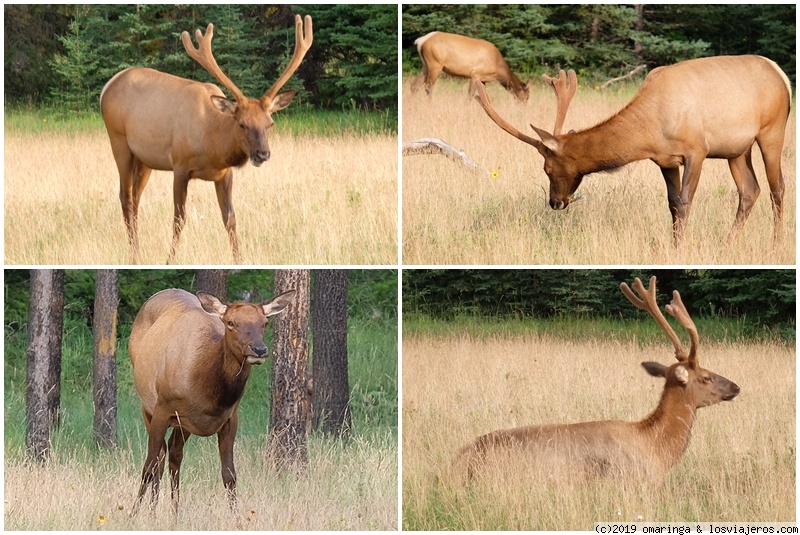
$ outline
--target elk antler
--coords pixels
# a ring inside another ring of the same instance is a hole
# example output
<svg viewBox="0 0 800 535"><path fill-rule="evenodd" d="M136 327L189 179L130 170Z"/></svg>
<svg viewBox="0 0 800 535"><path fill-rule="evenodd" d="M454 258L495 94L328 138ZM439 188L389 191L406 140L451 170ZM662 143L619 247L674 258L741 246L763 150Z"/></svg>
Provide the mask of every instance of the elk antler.
<svg viewBox="0 0 800 535"><path fill-rule="evenodd" d="M471 78L471 92L475 92L476 98L487 114L498 126L513 136L527 143L536 147L541 146L542 142L536 139L526 135L518 130L512 125L499 116L492 105L487 94L484 86L478 77Z"/></svg>
<svg viewBox="0 0 800 535"><path fill-rule="evenodd" d="M181 38L185 49L188 55L196 61L221 83L226 88L231 92L237 102L243 102L247 100L245 96L231 80L222 72L215 59L211 50L211 43L213 36L213 24L208 24L205 37L199 29L194 32L199 46L195 48L187 31L182 32Z"/></svg>
<svg viewBox="0 0 800 535"><path fill-rule="evenodd" d="M272 99L289 79L299 66L312 43L313 39L312 18L308 15L305 16L305 29L300 15L295 15L296 36L294 53L289 63L284 72L279 78L266 92L262 98Z"/></svg>
<svg viewBox="0 0 800 535"><path fill-rule="evenodd" d="M560 135L566 116L569 105L577 90L577 77L575 71L570 69L568 73L560 69L558 78L552 78L543 74L543 80L552 86L557 96L557 107L556 120L554 128L553 135Z"/></svg>
<svg viewBox="0 0 800 535"><path fill-rule="evenodd" d="M692 345L689 354L683 349L680 340L659 309L656 298L656 277L652 276L647 290L639 278L635 279L633 285L636 295L626 283L620 283L621 290L628 300L638 308L649 312L670 338L675 348L677 361L692 363L696 361L696 351L699 339L696 328L682 302L678 291L674 290L672 303L664 308L679 321L679 322L689 333Z"/></svg>

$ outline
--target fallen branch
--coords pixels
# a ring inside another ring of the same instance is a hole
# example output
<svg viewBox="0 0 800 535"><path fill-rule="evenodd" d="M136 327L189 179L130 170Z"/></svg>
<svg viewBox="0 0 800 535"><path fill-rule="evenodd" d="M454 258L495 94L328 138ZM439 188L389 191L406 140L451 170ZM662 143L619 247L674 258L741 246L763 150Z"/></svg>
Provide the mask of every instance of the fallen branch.
<svg viewBox="0 0 800 535"><path fill-rule="evenodd" d="M633 76L647 67L643 64L636 67L625 75L615 78L609 80L604 83L601 87L601 89L604 89L611 84L619 81L633 77Z"/></svg>
<svg viewBox="0 0 800 535"><path fill-rule="evenodd" d="M436 138L424 138L409 142L404 142L402 148L402 156L413 155L441 154L452 160L460 162L469 167L483 172L487 175L491 175L490 171L477 165L466 155L464 151L455 148L441 140Z"/></svg>

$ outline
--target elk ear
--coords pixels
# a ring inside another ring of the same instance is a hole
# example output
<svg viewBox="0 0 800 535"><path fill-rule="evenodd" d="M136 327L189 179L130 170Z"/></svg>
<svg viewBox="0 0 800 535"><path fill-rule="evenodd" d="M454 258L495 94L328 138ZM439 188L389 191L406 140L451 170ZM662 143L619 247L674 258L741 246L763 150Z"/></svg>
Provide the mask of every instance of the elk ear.
<svg viewBox="0 0 800 535"><path fill-rule="evenodd" d="M262 303L260 304L266 316L271 316L282 312L291 301L295 294L295 290L291 290Z"/></svg>
<svg viewBox="0 0 800 535"><path fill-rule="evenodd" d="M221 318L227 309L227 306L214 296L212 294L205 292L197 292L197 296L203 309L210 314L219 316Z"/></svg>
<svg viewBox="0 0 800 535"><path fill-rule="evenodd" d="M210 97L214 105L220 112L232 115L235 113L237 105L236 102L231 101L224 97L214 95Z"/></svg>
<svg viewBox="0 0 800 535"><path fill-rule="evenodd" d="M287 107L292 101L296 93L296 90L289 90L274 97L269 104L268 109L270 113L278 111L283 109Z"/></svg>
<svg viewBox="0 0 800 535"><path fill-rule="evenodd" d="M648 361L649 362L642 362L641 364L650 375L656 377L665 377L668 368L660 363Z"/></svg>
<svg viewBox="0 0 800 535"><path fill-rule="evenodd" d="M561 154L563 150L563 145L561 141L556 137L552 135L546 131L538 128L531 124L531 128L537 133L542 141L544 146L557 155Z"/></svg>

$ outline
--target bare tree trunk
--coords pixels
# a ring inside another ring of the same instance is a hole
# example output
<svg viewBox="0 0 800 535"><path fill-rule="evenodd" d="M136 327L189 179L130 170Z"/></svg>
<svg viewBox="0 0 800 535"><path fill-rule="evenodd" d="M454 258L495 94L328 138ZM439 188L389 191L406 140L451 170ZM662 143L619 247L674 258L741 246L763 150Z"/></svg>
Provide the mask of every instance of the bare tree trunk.
<svg viewBox="0 0 800 535"><path fill-rule="evenodd" d="M228 301L227 290L227 270L221 269L210 269L208 270L197 270L197 290L210 293L224 302Z"/></svg>
<svg viewBox="0 0 800 535"><path fill-rule="evenodd" d="M637 14L636 21L634 26L635 32L641 32L644 27L644 5L640 4L634 5ZM638 63L642 63L642 57L643 47L641 41L637 40L634 43L634 50Z"/></svg>
<svg viewBox="0 0 800 535"><path fill-rule="evenodd" d="M347 349L348 278L348 271L339 269L313 270L314 282L312 299L313 311L312 321L313 357L313 426L324 433L341 436L349 435L352 427L352 422L349 406L348 358Z"/></svg>
<svg viewBox="0 0 800 535"><path fill-rule="evenodd" d="M31 270L30 290L29 333L29 343L27 353L26 404L26 448L28 455L40 462L46 461L50 454L50 433L52 425L59 422L61 360L65 275L64 270Z"/></svg>
<svg viewBox="0 0 800 535"><path fill-rule="evenodd" d="M96 277L95 298L93 323L94 341L93 382L94 416L93 428L95 443L102 448L113 448L117 446L116 424L117 408L117 373L116 366L118 303L118 277L117 270L97 270Z"/></svg>
<svg viewBox="0 0 800 535"><path fill-rule="evenodd" d="M270 428L267 447L268 455L280 471L304 472L307 467L307 435L311 420L311 381L307 378L310 283L310 270L291 269L275 271L275 295L294 289L297 293L293 302L283 313L275 316L275 326Z"/></svg>

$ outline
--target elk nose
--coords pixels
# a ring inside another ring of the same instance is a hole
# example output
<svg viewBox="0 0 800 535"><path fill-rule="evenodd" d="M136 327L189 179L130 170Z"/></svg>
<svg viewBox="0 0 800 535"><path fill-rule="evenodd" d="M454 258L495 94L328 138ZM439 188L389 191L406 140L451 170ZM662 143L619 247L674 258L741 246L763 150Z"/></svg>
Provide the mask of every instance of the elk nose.
<svg viewBox="0 0 800 535"><path fill-rule="evenodd" d="M256 344L258 345L255 345L251 348L258 358L264 358L267 352L267 350L266 346L261 344Z"/></svg>
<svg viewBox="0 0 800 535"><path fill-rule="evenodd" d="M563 201L559 199L553 199L551 198L549 202L550 207L555 210L561 210L565 208L567 204Z"/></svg>
<svg viewBox="0 0 800 535"><path fill-rule="evenodd" d="M266 161L270 158L270 154L269 150L256 150L251 156L252 163L257 166L261 165L262 163Z"/></svg>

